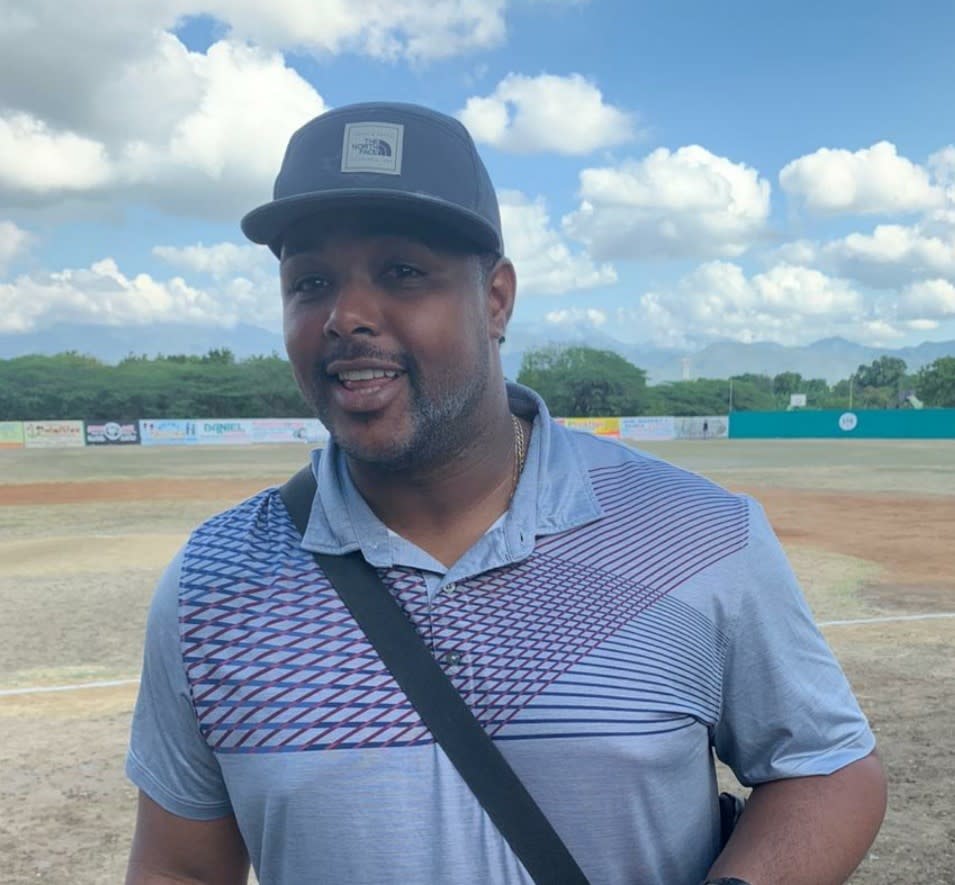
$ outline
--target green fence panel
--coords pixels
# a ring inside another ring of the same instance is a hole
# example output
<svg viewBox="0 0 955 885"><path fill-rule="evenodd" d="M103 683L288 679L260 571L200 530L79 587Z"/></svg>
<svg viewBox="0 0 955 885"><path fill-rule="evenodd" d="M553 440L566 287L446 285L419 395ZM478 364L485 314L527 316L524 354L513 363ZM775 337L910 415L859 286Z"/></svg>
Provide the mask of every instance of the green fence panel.
<svg viewBox="0 0 955 885"><path fill-rule="evenodd" d="M734 412L730 415L729 434L731 438L837 438L926 439L955 438L955 409L905 410L827 410L819 411L803 410L788 412Z"/></svg>

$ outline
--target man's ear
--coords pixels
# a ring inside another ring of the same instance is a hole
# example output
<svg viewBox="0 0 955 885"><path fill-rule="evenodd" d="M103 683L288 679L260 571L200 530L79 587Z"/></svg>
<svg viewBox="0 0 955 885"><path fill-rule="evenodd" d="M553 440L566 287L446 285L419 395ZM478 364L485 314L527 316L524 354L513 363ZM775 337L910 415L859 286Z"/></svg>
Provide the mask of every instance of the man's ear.
<svg viewBox="0 0 955 885"><path fill-rule="evenodd" d="M487 276L486 289L489 335L492 340L499 340L503 338L514 308L517 284L515 268L509 259L501 258Z"/></svg>

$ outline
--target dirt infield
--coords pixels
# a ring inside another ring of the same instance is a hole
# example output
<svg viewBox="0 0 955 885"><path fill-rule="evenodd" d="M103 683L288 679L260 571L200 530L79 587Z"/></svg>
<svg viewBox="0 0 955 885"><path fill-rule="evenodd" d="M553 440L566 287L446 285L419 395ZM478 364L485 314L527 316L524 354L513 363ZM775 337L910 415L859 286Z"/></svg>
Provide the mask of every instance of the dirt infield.
<svg viewBox="0 0 955 885"><path fill-rule="evenodd" d="M171 479L152 479L84 482L80 481L54 482L39 482L0 486L0 506L36 506L78 503L205 499L210 498L225 498L239 500L257 492L262 486L261 481L238 480L169 478Z"/></svg>
<svg viewBox="0 0 955 885"><path fill-rule="evenodd" d="M884 578L871 588L875 592L881 584L889 590L879 595L883 604L893 607L910 607L919 596L921 607L951 606L955 579L952 564L952 553L955 542L955 499L946 497L909 497L879 494L852 494L757 488L743 490L753 494L763 505L777 534L786 547L803 545L849 555L882 565Z"/></svg>
<svg viewBox="0 0 955 885"><path fill-rule="evenodd" d="M304 457L300 448L279 455L217 452L161 456L161 477L143 455L122 453L118 474L110 476L100 460L95 465L96 482L64 475L63 461L44 453L52 467L18 454L22 483L0 485L0 766L0 800L7 811L0 821L1 882L97 883L121 881L134 812L135 792L122 778L122 762L135 685L64 692L3 694L24 687L134 678L138 670L145 613L156 577L196 520L273 482ZM931 470L926 447L891 450L900 461L880 467L878 491L858 481L859 488L832 491L830 466L820 451L808 473L802 458L797 486L785 481L785 452L772 464L750 468L735 447L693 449L721 481L760 499L787 549L819 621L955 611L955 575L951 564L955 532L955 486L948 487L951 452L939 449L941 488L904 493L905 479ZM881 836L853 881L857 885L887 885L894 882L955 883L955 760L951 751L955 719L955 618L833 626L824 629L872 721L891 780L890 811ZM85 463L79 455L69 453L77 469ZM204 477L202 457L210 460Z"/></svg>

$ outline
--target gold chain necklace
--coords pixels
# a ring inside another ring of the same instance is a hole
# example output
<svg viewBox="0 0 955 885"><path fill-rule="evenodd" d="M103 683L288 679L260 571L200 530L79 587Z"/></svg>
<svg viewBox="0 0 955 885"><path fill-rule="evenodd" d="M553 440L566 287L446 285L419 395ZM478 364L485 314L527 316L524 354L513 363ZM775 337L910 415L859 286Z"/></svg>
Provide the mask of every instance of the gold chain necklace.
<svg viewBox="0 0 955 885"><path fill-rule="evenodd" d="M511 417L514 434L514 471L511 498L516 491L519 480L525 464L526 452L526 438L524 428L522 423L512 412Z"/></svg>

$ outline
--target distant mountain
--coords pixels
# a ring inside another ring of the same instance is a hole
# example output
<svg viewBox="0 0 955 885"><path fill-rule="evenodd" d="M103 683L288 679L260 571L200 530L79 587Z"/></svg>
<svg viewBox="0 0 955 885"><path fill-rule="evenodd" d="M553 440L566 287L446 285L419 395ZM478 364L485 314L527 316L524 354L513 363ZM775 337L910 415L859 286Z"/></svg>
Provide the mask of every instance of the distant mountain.
<svg viewBox="0 0 955 885"><path fill-rule="evenodd" d="M575 344L612 350L647 371L650 383L680 380L684 378L723 378L746 373L775 375L785 371L795 371L807 378L823 378L830 384L848 378L860 365L870 363L884 354L904 359L910 372L914 371L942 356L955 356L955 341L925 342L917 346L895 349L869 347L837 337L823 339L805 346L786 346L771 342L742 343L733 341L715 342L695 352L621 343L605 334L588 330L562 330L555 334L522 326L509 332L503 360L507 377L516 378L524 351L549 344Z"/></svg>
<svg viewBox="0 0 955 885"><path fill-rule="evenodd" d="M17 334L10 333L0 334L0 359L33 354L50 355L67 351L74 351L89 355L108 363L116 363L130 354L153 356L160 354L202 355L215 348L228 348L239 358L276 353L284 355L284 343L281 336L258 327L240 324L232 328L208 327L179 323L157 324L141 327L124 327L61 323L36 332Z"/></svg>
<svg viewBox="0 0 955 885"><path fill-rule="evenodd" d="M831 383L847 378L861 365L870 363L883 355L898 357L905 361L909 371L913 372L942 356L955 356L955 341L941 342L926 342L917 346L895 349L870 347L839 338L827 338L805 346L788 347L768 342L745 344L734 342L721 342L712 344L690 357L689 370L692 377L724 378L749 372L760 374L775 375L785 371L797 372L806 378L822 378ZM660 380L676 380L680 376L674 365Z"/></svg>
<svg viewBox="0 0 955 885"><path fill-rule="evenodd" d="M519 373L524 352L545 347L550 345L583 346L613 351L646 371L651 381L656 380L657 369L674 363L679 378L680 359L685 355L681 352L644 345L628 345L601 332L590 329L556 327L544 329L526 324L512 324L508 330L506 343L501 355L505 376L514 380Z"/></svg>
<svg viewBox="0 0 955 885"><path fill-rule="evenodd" d="M912 372L942 356L955 356L955 341L923 343L917 346L894 349L868 347L838 337L823 339L806 346L790 347L770 342L744 343L729 341L715 342L696 352L627 344L587 327L545 328L528 324L511 324L503 352L504 371L508 378L517 378L524 352L551 344L587 346L614 351L646 371L651 383L700 377L724 378L745 373L776 375L785 371L795 371L808 378L825 378L830 384L847 377L859 367L885 354L902 358ZM275 353L284 355L283 336L255 326L239 325L230 329L182 324L159 324L139 328L86 325L62 323L34 333L0 334L0 359L34 353L47 355L74 350L113 364L131 353L138 355L176 354L201 355L214 348L229 348L238 358Z"/></svg>

